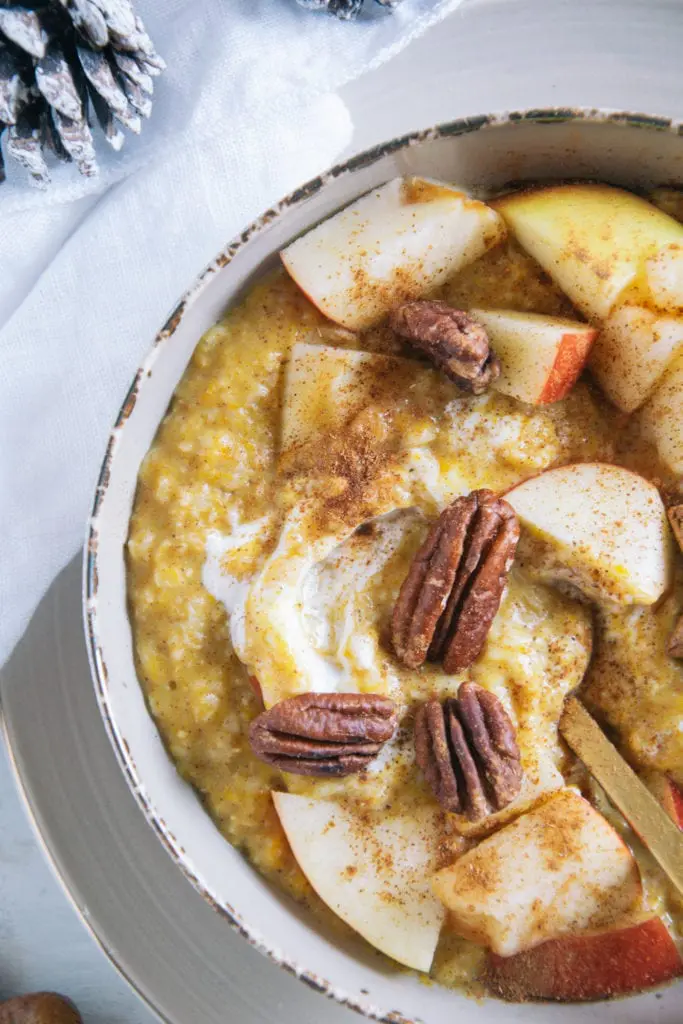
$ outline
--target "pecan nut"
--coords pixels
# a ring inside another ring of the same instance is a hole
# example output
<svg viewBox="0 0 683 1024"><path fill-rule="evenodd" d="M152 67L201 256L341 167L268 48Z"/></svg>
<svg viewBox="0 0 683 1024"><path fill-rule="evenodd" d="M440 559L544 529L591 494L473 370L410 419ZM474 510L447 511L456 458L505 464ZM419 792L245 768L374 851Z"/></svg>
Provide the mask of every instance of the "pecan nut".
<svg viewBox="0 0 683 1024"><path fill-rule="evenodd" d="M382 695L351 693L305 693L284 700L262 713L251 723L249 736L252 750L259 759L289 773L325 777L342 777L363 770L395 732L397 723L394 701Z"/></svg>
<svg viewBox="0 0 683 1024"><path fill-rule="evenodd" d="M520 533L519 522L511 506L488 490L478 490L457 499L443 511L416 555L398 596L392 618L392 638L397 657L408 667L417 668L427 660L443 660L445 672L454 673L469 666L480 653L500 603L508 572L512 564Z"/></svg>
<svg viewBox="0 0 683 1024"><path fill-rule="evenodd" d="M415 718L414 735L416 760L436 798L445 810L466 815L474 822L505 808L520 792L523 774L514 726L497 697L473 682L465 682L460 686L457 698L450 698L442 704L436 699L429 700L419 708Z"/></svg>
<svg viewBox="0 0 683 1024"><path fill-rule="evenodd" d="M390 318L390 326L394 332L425 354L436 367L462 388L477 395L485 391L491 382L500 375L500 363L491 349L486 330L466 312L452 307L441 300L407 302L393 311Z"/></svg>

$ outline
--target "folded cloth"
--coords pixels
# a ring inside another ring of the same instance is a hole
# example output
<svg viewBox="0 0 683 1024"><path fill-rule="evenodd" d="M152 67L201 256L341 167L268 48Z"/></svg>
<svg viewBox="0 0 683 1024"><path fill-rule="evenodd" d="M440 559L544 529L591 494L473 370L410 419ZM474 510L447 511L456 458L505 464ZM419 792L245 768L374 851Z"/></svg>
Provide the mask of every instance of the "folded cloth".
<svg viewBox="0 0 683 1024"><path fill-rule="evenodd" d="M363 17L352 23L305 11L291 0L138 0L137 7L169 69L158 82L153 118L139 139L127 139L123 159L104 159L99 180L79 179L72 168L59 169L52 189L46 193L31 191L19 173L0 188L0 361L0 665L5 661L50 581L78 550L107 434L132 373L172 305L210 258L251 220L282 195L330 165L351 140L353 127L344 104L334 93L342 84L389 59L420 33L458 6L461 0L407 0L390 15L380 5L366 3Z"/></svg>

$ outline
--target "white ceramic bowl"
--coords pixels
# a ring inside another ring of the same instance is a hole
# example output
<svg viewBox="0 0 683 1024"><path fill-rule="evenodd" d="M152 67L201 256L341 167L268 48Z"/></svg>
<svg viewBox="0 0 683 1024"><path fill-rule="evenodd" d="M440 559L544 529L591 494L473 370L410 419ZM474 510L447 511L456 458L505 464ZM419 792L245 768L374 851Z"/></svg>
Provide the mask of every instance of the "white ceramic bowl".
<svg viewBox="0 0 683 1024"><path fill-rule="evenodd" d="M485 1024L598 1021L625 1024L679 1024L683 1016L683 985L613 1003L584 1006L513 1006L490 1000L477 1005L453 991L422 983L414 974L394 970L359 946L334 943L291 902L267 884L218 832L193 790L177 776L147 709L136 675L126 600L124 548L139 467L198 340L254 278L275 261L278 250L298 234L360 194L396 175L418 174L463 184L496 188L513 181L590 177L638 188L683 180L683 140L678 126L662 118L602 111L541 110L468 118L386 143L313 180L263 215L221 253L184 296L156 338L152 350L136 375L111 433L95 496L86 544L84 590L86 632L94 681L102 714L123 771L148 820L188 878L245 938L315 989L374 1018L392 1022L415 1021L442 1024L477 1014Z"/></svg>

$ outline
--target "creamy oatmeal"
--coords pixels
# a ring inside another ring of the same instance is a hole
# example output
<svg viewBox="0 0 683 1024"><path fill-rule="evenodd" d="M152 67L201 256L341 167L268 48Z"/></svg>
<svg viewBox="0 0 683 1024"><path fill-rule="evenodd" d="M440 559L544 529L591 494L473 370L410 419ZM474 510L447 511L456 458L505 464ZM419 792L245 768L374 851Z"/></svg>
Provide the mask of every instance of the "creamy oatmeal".
<svg viewBox="0 0 683 1024"><path fill-rule="evenodd" d="M478 993L485 990L489 958L522 956L545 940L659 918L676 941L683 937L683 902L656 862L558 735L564 698L576 688L642 777L683 785L683 665L666 648L683 604L683 571L671 537L665 557L676 570L661 596L649 597L650 577L632 580L625 565L606 592L602 566L587 580L584 548L558 545L527 522L520 493L521 538L480 651L465 667L449 673L440 657L412 667L397 656L391 621L397 597L435 520L456 499L486 489L515 502L516 486L566 464L621 466L653 483L675 505L681 469L663 456L656 429L641 430L641 407L603 383L611 355L598 346L593 374L583 373L558 401L513 398L526 359L487 327L509 393L491 387L470 394L391 328L381 310L424 295L459 310L506 311L537 314L572 337L571 353L591 344L610 309L591 316L582 293L541 267L528 224L492 211L468 200L486 221L483 235L467 219L451 274L436 268L441 234L431 240L437 254L406 275L420 280L417 297L400 275L365 303L371 284L351 265L353 309L373 309L372 324L354 329L326 318L283 269L265 278L200 341L142 466L127 547L129 601L138 671L149 706L179 772L196 788L223 834L268 878L338 931L349 922L374 945L400 960L368 927L356 926L352 905L371 884L336 843L325 883L308 868L306 848L317 850L316 823L332 813L355 854L370 835L387 862L384 929L415 926L415 956L410 962L441 983ZM477 818L467 798L449 807L416 762L412 726L425 703L456 701L471 682L493 696L513 730L520 784L505 801L488 793L486 813ZM296 695L365 694L390 700L398 728L349 774L283 772L253 751L248 732L255 717ZM496 889L526 885L500 850L527 846L537 819L547 834L553 814L564 820L557 850L542 852L546 862L559 859L578 895L560 912L555 902L494 934L471 910ZM579 913L584 833L596 848L595 885L617 895ZM525 990L518 980L491 986L507 997L586 998L588 992ZM409 206L453 201L419 189L413 183ZM461 907L465 866L479 878L468 908ZM657 227L656 242L669 245L683 230L669 221ZM644 287L636 277L625 291L634 304ZM427 882L435 872L448 916ZM528 387L556 386L559 356L550 377ZM299 281L298 250L285 264ZM428 951L427 931L439 945Z"/></svg>

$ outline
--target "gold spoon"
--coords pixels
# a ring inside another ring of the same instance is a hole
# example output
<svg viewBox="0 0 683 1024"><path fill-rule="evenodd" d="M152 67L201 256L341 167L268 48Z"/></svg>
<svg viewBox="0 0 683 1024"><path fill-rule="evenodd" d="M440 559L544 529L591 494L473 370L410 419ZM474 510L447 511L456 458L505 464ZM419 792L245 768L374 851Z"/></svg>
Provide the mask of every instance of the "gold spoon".
<svg viewBox="0 0 683 1024"><path fill-rule="evenodd" d="M683 833L671 819L607 738L597 723L576 697L568 697L558 727L570 747L586 766L647 847L678 890L683 894Z"/></svg>

